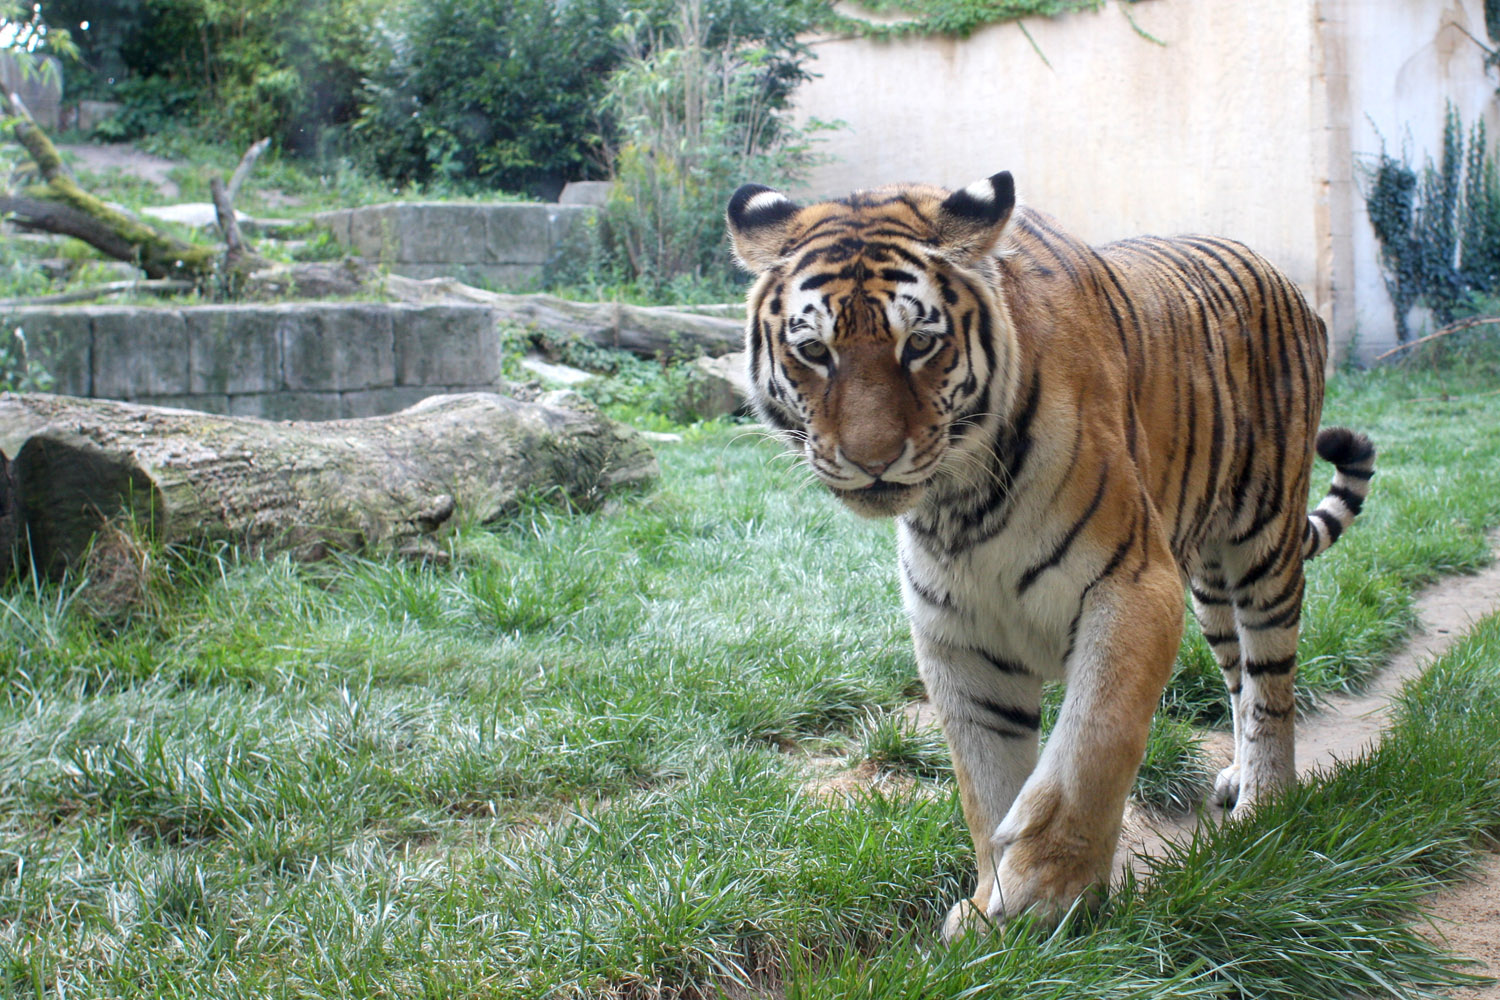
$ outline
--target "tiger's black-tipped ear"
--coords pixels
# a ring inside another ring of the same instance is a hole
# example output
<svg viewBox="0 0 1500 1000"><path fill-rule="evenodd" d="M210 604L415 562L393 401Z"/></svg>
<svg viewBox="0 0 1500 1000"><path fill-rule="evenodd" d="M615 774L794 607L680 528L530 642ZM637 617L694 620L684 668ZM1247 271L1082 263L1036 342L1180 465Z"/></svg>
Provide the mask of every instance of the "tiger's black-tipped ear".
<svg viewBox="0 0 1500 1000"><path fill-rule="evenodd" d="M747 184L738 189L729 201L726 218L735 258L745 270L758 274L770 269L780 260L792 221L800 207L779 192L761 185Z"/></svg>
<svg viewBox="0 0 1500 1000"><path fill-rule="evenodd" d="M950 194L939 207L939 239L944 249L958 258L972 260L990 252L998 242L1015 206L1015 189L1012 175L1007 171L1002 171Z"/></svg>

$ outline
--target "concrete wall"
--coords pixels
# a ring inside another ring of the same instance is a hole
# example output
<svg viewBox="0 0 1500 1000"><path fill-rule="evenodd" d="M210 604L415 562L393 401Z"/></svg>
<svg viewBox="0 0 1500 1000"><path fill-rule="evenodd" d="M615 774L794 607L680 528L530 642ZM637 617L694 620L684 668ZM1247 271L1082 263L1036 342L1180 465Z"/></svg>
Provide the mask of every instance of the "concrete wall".
<svg viewBox="0 0 1500 1000"><path fill-rule="evenodd" d="M492 314L483 305L396 305L369 303L206 306L178 308L104 307L32 307L5 312L6 329L23 328L31 352L55 378L54 392L273 419L331 419L391 413L440 392L492 389L499 380L500 348Z"/></svg>
<svg viewBox="0 0 1500 1000"><path fill-rule="evenodd" d="M802 195L824 196L901 180L931 181L955 188L1004 168L1015 173L1020 196L1093 243L1144 233L1212 232L1242 239L1288 271L1330 325L1337 348L1372 353L1395 336L1356 172L1357 157L1380 149L1367 115L1397 150L1408 136L1417 161L1439 148L1444 101L1453 99L1468 123L1481 114L1494 119L1495 78L1485 76L1482 50L1462 32L1485 38L1482 4L1472 0L1154 0L1026 23L989 26L965 40L926 37L885 43L852 37L814 40L816 77L797 94L802 115L847 123L821 147L835 159L814 171ZM1166 45L1157 45L1138 35L1129 18Z"/></svg>
<svg viewBox="0 0 1500 1000"><path fill-rule="evenodd" d="M1483 4L1472 0L1426 0L1422 2L1387 0L1325 0L1330 42L1326 68L1330 93L1337 93L1337 70L1342 69L1348 81L1347 113L1336 116L1347 127L1357 183L1361 165L1370 163L1383 144L1395 156L1408 151L1416 168L1440 156L1446 102L1452 102L1467 128L1484 118L1493 151L1500 134L1500 107L1496 101L1497 74L1484 71L1484 53L1474 39L1487 41ZM1352 277L1352 322L1361 355L1373 354L1395 342L1392 310L1378 263L1378 246L1367 216L1363 197L1355 190L1346 243Z"/></svg>
<svg viewBox="0 0 1500 1000"><path fill-rule="evenodd" d="M421 279L444 276L494 288L521 288L535 282L560 244L577 223L593 216L595 208L579 205L537 204L392 203L318 214L317 222L328 227L341 244L398 274Z"/></svg>
<svg viewBox="0 0 1500 1000"><path fill-rule="evenodd" d="M9 92L18 93L33 119L45 130L56 130L59 125L63 82L62 65L57 58L50 56L41 57L0 49L0 84Z"/></svg>

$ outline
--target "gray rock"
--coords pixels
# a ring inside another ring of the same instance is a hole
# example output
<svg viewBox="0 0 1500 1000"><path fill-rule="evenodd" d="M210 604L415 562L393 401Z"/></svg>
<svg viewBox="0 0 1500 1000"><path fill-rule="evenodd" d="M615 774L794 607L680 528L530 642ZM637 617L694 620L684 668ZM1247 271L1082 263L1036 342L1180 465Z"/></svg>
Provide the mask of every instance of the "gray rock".
<svg viewBox="0 0 1500 1000"><path fill-rule="evenodd" d="M198 394L274 393L283 387L282 337L278 333L280 314L269 309L243 306L205 306L183 311L189 342L189 391Z"/></svg>
<svg viewBox="0 0 1500 1000"><path fill-rule="evenodd" d="M93 336L92 371L92 395L107 399L129 399L144 396L180 395L189 392L189 348L187 327L181 313L173 309L138 310L126 308L93 307L77 311L91 317Z"/></svg>
<svg viewBox="0 0 1500 1000"><path fill-rule="evenodd" d="M580 205L600 207L606 204L613 184L608 181L574 181L566 184L558 199L558 203L564 205Z"/></svg>
<svg viewBox="0 0 1500 1000"><path fill-rule="evenodd" d="M529 355L521 360L521 366L546 381L567 385L574 385L597 378L594 374L570 366L548 362L539 355Z"/></svg>
<svg viewBox="0 0 1500 1000"><path fill-rule="evenodd" d="M738 412L743 408L748 392L748 382L745 367L745 353L739 352L716 357L699 357L692 362L694 376L689 404L692 411L702 419L710 419Z"/></svg>
<svg viewBox="0 0 1500 1000"><path fill-rule="evenodd" d="M118 115L124 108L123 103L114 101L80 100L76 106L72 123L74 128L83 133L91 133L100 125Z"/></svg>
<svg viewBox="0 0 1500 1000"><path fill-rule="evenodd" d="M467 384L492 385L499 377L499 340L490 310L482 305L433 305L429 306L391 306L395 321L396 381L399 386L425 386Z"/></svg>
<svg viewBox="0 0 1500 1000"><path fill-rule="evenodd" d="M140 209L140 214L147 217L197 228L217 227L217 214L213 203L181 203L171 205L147 206ZM250 218L236 209L236 222L245 222Z"/></svg>

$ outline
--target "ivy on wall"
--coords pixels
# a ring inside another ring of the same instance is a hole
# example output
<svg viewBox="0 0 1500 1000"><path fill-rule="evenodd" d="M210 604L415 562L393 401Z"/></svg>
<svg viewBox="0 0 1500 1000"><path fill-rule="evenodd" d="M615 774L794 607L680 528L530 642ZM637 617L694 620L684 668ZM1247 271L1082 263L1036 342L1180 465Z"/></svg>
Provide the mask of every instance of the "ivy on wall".
<svg viewBox="0 0 1500 1000"><path fill-rule="evenodd" d="M901 15L899 21L875 22L847 15L836 9L834 0L827 0L814 24L822 30L879 39L939 35L967 38L977 29L994 24L1015 22L1043 62L1050 66L1045 54L1027 29L1022 19L1030 17L1053 17L1071 13L1101 10L1107 0L858 0L858 6L874 14ZM1130 14L1129 6L1139 0L1121 0L1123 13L1134 31L1143 38L1159 45L1167 44L1141 27Z"/></svg>
<svg viewBox="0 0 1500 1000"><path fill-rule="evenodd" d="M1466 144L1461 118L1450 103L1446 112L1441 158L1435 166L1430 160L1418 174L1404 157L1397 159L1383 148L1369 171L1367 212L1379 244L1385 284L1393 303L1398 341L1409 339L1408 317L1413 305L1426 305L1440 324L1447 325L1478 295L1500 293L1500 171L1489 153L1486 131L1482 119L1470 129Z"/></svg>
<svg viewBox="0 0 1500 1000"><path fill-rule="evenodd" d="M947 35L965 38L980 27L1036 16L1056 16L1073 12L1098 10L1104 6L1104 0L861 0L859 6L875 14L904 15L901 20L889 23L877 23L840 14L829 5L825 26L854 32L865 36L886 38L907 35Z"/></svg>

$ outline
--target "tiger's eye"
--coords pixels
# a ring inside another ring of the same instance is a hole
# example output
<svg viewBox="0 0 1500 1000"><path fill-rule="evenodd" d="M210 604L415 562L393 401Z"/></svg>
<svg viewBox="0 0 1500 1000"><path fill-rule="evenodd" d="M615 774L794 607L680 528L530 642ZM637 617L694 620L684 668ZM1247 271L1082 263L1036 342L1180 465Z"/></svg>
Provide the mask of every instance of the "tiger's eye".
<svg viewBox="0 0 1500 1000"><path fill-rule="evenodd" d="M820 363L827 360L830 354L829 348L824 342L814 339L809 339L796 345L796 349L806 360Z"/></svg>
<svg viewBox="0 0 1500 1000"><path fill-rule="evenodd" d="M907 353L914 356L926 353L934 344L936 338L930 334L919 332L914 332L908 336L906 344Z"/></svg>

